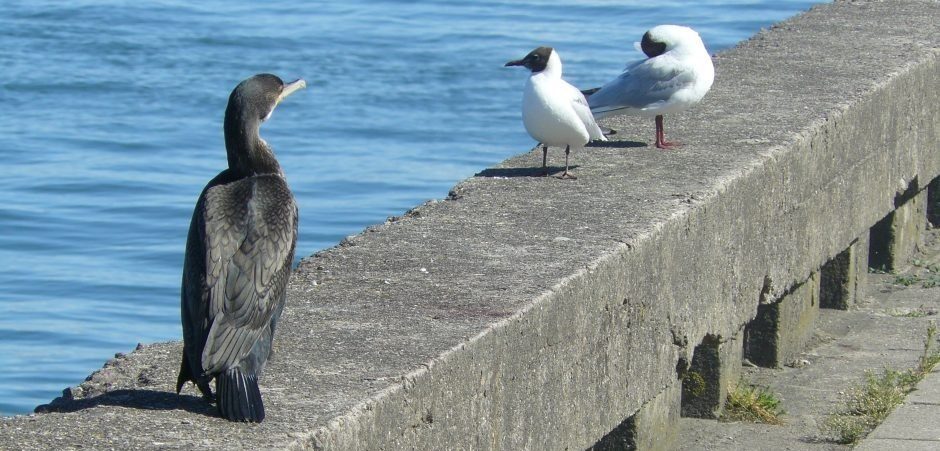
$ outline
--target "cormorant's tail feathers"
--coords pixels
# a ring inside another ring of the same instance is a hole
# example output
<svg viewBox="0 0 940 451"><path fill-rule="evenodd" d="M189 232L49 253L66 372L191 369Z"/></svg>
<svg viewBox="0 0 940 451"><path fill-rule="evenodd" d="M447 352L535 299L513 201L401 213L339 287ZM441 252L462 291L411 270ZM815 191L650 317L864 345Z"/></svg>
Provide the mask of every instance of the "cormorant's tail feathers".
<svg viewBox="0 0 940 451"><path fill-rule="evenodd" d="M246 374L236 367L229 369L216 377L216 399L220 414L224 418L232 421L261 423L265 416L264 409L256 375L252 374Z"/></svg>

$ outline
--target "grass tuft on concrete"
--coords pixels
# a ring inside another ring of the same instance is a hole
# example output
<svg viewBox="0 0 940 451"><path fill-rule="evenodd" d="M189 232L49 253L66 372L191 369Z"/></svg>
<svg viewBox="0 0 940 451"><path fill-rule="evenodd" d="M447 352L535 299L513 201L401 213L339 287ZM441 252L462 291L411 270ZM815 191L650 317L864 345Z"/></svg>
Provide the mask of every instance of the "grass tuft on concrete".
<svg viewBox="0 0 940 451"><path fill-rule="evenodd" d="M898 317L918 318L937 315L939 311L935 308L926 306L927 305L922 305L915 309L893 309L888 312L891 316Z"/></svg>
<svg viewBox="0 0 940 451"><path fill-rule="evenodd" d="M784 423L782 416L785 412L780 406L781 402L778 396L767 388L753 385L742 379L729 392L724 412L721 418L724 421L742 421L780 425Z"/></svg>
<svg viewBox="0 0 940 451"><path fill-rule="evenodd" d="M915 389L917 384L940 363L940 353L937 349L937 325L932 321L928 324L923 353L916 367L902 371L889 368L884 368L881 374L877 375L871 370L865 371L865 381L851 390L843 408L838 412L830 414L823 425L824 430L830 434L835 442L843 444L855 444L881 423L895 408L903 402L906 395Z"/></svg>
<svg viewBox="0 0 940 451"><path fill-rule="evenodd" d="M904 274L896 275L891 283L908 287L920 284L921 288L931 288L940 286L940 264L930 264L916 259L911 263L916 267L925 270L924 274Z"/></svg>
<svg viewBox="0 0 940 451"><path fill-rule="evenodd" d="M927 332L924 343L924 350L919 362L918 369L921 375L919 381L928 373L934 370L940 363L940 349L937 349L937 346L940 342L937 338L938 329L935 321L930 321L928 325Z"/></svg>

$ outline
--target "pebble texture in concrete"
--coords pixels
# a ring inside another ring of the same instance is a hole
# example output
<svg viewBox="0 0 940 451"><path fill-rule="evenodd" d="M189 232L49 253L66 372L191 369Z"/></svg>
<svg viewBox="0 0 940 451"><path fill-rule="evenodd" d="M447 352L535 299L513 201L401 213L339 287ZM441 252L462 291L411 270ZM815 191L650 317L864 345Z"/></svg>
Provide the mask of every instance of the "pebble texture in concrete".
<svg viewBox="0 0 940 451"><path fill-rule="evenodd" d="M590 147L577 155L576 181L537 177L540 151L517 156L456 186L447 200L429 203L303 261L292 278L272 361L261 384L268 416L262 425L233 424L216 418L190 388L181 399L171 392L180 356L180 343L155 344L113 361L48 413L0 421L0 443L10 448L393 449L586 449L658 395L678 390L676 366L708 334L730 338L756 314L758 301L779 299L894 209L893 200L916 180L929 181L940 173L940 6L929 1L839 2L789 20L716 57L717 79L711 93L694 110L670 117L670 137L687 144L677 151L659 151L640 141L652 136L652 121L626 118L605 124L621 131L603 147ZM551 163L557 168L563 153L551 149Z"/></svg>

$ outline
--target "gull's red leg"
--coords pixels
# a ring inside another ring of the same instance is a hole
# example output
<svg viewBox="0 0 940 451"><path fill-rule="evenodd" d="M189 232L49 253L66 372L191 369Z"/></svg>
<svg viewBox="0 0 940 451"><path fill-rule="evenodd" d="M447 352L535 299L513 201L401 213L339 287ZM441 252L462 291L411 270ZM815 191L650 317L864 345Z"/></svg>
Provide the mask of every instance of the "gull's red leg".
<svg viewBox="0 0 940 451"><path fill-rule="evenodd" d="M677 142L670 142L666 141L665 136L663 122L663 117L664 116L660 115L655 116L656 134L656 140L655 147L662 149L671 149L679 146L680 144Z"/></svg>

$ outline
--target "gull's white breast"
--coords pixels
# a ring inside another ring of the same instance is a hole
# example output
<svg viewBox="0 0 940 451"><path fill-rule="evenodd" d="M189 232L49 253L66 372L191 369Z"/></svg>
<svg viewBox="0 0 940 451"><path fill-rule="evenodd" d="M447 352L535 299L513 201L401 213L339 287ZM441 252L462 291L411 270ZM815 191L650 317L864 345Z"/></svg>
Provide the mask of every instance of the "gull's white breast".
<svg viewBox="0 0 940 451"><path fill-rule="evenodd" d="M589 141L590 135L587 128L573 107L570 89L575 89L561 79L548 77L544 74L540 73L531 75L526 84L523 96L523 122L528 133L539 142L551 146L562 146L582 147Z"/></svg>

